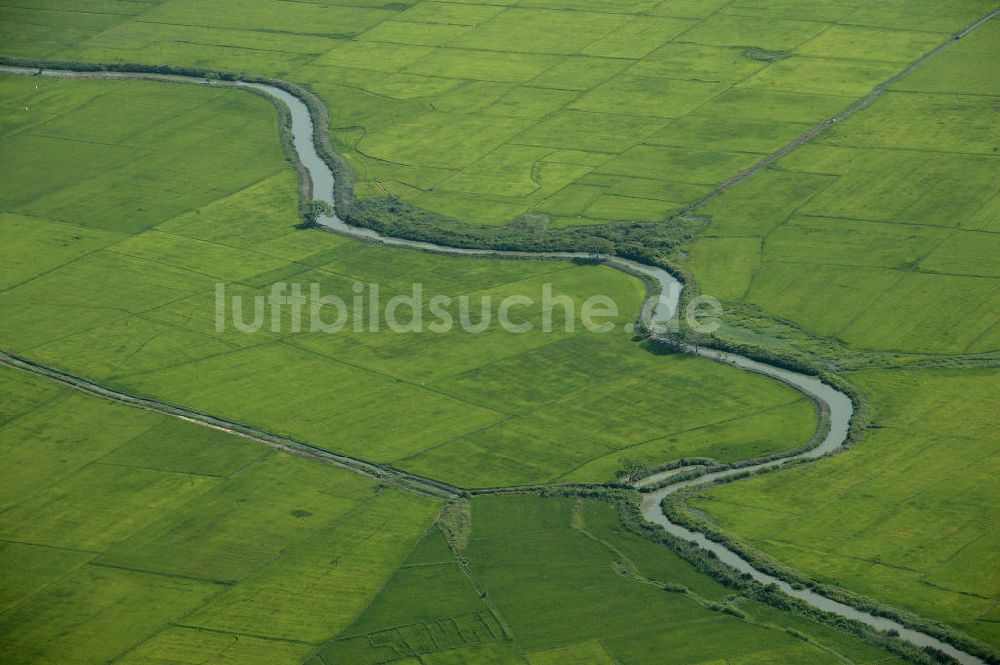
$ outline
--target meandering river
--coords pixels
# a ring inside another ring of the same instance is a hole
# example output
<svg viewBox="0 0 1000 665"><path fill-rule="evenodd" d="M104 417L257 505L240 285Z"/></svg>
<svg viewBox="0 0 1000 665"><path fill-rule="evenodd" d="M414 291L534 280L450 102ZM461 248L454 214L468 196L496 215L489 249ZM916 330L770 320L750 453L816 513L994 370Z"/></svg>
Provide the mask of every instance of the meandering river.
<svg viewBox="0 0 1000 665"><path fill-rule="evenodd" d="M662 512L660 503L667 494L750 471L782 466L793 460L813 459L838 451L846 441L853 409L849 396L813 377L773 366L735 354L697 347L685 347L685 352L769 376L796 388L816 401L827 415L828 425L825 436L817 447L781 459L752 466L710 473L695 479L678 481L643 496L642 513L647 520L659 525L675 536L694 543L716 555L722 562L760 582L777 584L784 592L822 610L861 622L879 630L896 630L901 638L920 647L930 646L948 654L964 665L986 665L983 660L929 635L906 627L894 621L864 612L806 589L795 589L785 582L754 568L750 563L721 544L711 541L702 534L671 522ZM334 174L318 154L313 139L313 122L307 105L296 96L280 88L258 83L236 82L228 85L256 89L285 104L291 113L291 132L295 150L312 181L314 198L334 205ZM424 250L447 255L573 260L590 258L589 254L564 252L550 253L513 252L457 248L385 236L369 229L351 226L334 215L321 217L318 221L324 227L341 234L396 247ZM659 295L641 316L647 325L668 321L676 316L683 285L668 272L660 268L612 256L603 264L631 273L645 276L658 285ZM178 82L182 77L120 72L78 72L59 70L40 70L42 76L74 78L137 78ZM0 66L0 72L25 75L39 75L39 70L19 67ZM207 85L215 85L213 81L193 79Z"/></svg>

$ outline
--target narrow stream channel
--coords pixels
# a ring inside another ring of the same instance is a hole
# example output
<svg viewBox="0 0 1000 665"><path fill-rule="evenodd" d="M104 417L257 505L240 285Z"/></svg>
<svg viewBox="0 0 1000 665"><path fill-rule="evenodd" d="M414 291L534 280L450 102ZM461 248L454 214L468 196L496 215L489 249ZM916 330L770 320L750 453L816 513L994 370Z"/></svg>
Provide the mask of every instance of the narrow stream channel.
<svg viewBox="0 0 1000 665"><path fill-rule="evenodd" d="M804 392L826 408L829 414L829 430L820 445L805 452L753 466L707 474L696 479L677 482L643 496L642 513L647 520L659 525L675 536L694 543L713 553L724 563L764 584L776 583L785 593L822 610L864 623L878 630L896 630L901 638L920 647L932 647L948 654L964 665L986 665L984 660L924 633L908 628L894 621L864 612L806 589L794 589L787 583L754 568L750 563L722 545L709 540L702 534L673 523L662 512L660 504L664 497L680 490L749 471L782 466L792 460L817 458L838 450L845 443L853 410L850 397L814 377L773 366L735 354L698 347L686 347L685 352L772 377ZM282 89L260 83L236 82L236 87L253 88L283 102L291 112L293 144L299 159L309 173L313 186L314 198L334 205L334 174L318 154L313 141L313 122L307 106L301 99ZM317 220L323 226L340 234L377 242L389 246L423 250L448 255L572 260L590 258L589 254L568 252L546 253L518 252L457 248L385 236L372 230L349 225L335 215ZM645 324L667 321L676 316L683 285L664 269L612 256L604 264L627 272L651 277L660 287L659 298L642 314ZM78 72L58 70L42 70L41 75L62 78L137 78L177 82L180 77L114 72ZM0 66L0 73L37 75L39 70L28 68Z"/></svg>

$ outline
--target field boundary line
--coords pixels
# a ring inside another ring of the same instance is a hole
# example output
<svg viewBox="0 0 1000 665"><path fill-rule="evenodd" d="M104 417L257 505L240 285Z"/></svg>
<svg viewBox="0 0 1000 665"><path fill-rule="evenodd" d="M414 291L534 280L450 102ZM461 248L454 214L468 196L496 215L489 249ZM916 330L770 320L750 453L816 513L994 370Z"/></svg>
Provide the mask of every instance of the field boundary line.
<svg viewBox="0 0 1000 665"><path fill-rule="evenodd" d="M852 103L847 108L822 122L797 138L771 153L749 167L716 186L709 194L691 203L668 218L667 222L678 220L711 201L729 189L743 182L762 170L773 164L839 122L847 119L868 107L884 95L890 87L907 76L956 42L967 36L982 25L1000 14L1000 6L991 11L960 31L952 35L945 41L913 62L896 74L876 85L868 94Z"/></svg>
<svg viewBox="0 0 1000 665"><path fill-rule="evenodd" d="M352 471L397 488L435 498L454 499L464 494L462 489L443 482L404 472L347 455L332 452L316 446L223 418L203 413L158 400L126 393L48 366L0 350L0 364L27 373L52 381L100 398L152 411L224 432L263 444L280 451L304 457Z"/></svg>

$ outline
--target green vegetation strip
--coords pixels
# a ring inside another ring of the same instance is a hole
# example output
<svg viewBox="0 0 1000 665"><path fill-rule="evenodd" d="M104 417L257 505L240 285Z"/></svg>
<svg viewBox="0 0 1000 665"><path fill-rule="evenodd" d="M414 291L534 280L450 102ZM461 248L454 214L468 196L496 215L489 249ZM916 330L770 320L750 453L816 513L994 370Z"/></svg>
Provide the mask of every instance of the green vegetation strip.
<svg viewBox="0 0 1000 665"><path fill-rule="evenodd" d="M153 399L127 394L5 352L0 350L0 362L4 365L67 385L92 395L186 420L253 440L273 448L350 470L402 489L440 498L456 498L462 494L460 489L441 482L425 478L322 449L312 445L274 434L243 424L234 422Z"/></svg>

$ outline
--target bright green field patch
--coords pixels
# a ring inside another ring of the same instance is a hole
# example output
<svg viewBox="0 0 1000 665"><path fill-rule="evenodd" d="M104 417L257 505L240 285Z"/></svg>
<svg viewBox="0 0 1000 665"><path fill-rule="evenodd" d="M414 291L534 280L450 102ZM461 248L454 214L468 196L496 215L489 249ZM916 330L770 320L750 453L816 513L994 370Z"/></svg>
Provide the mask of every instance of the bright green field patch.
<svg viewBox="0 0 1000 665"><path fill-rule="evenodd" d="M459 25L474 26L505 10L501 5L495 5L467 3L440 2L429 0L416 3L398 15L398 19L407 21L433 23L443 23L451 25Z"/></svg>
<svg viewBox="0 0 1000 665"><path fill-rule="evenodd" d="M381 23L361 35L360 40L364 41L387 42L395 44L410 44L428 46L441 46L454 42L471 30L473 26L447 24L425 23L415 24L404 21L389 20Z"/></svg>
<svg viewBox="0 0 1000 665"><path fill-rule="evenodd" d="M650 144L728 151L755 152L764 153L776 150L803 134L812 127L804 123L775 123L764 120L753 120L727 119L714 115L703 115L697 111L676 120L664 129L645 140Z"/></svg>
<svg viewBox="0 0 1000 665"><path fill-rule="evenodd" d="M165 622L182 615L201 604L219 590L219 586L203 582L87 565L38 593L0 620L0 655L4 662L15 664L107 662L148 635L160 629Z"/></svg>
<svg viewBox="0 0 1000 665"><path fill-rule="evenodd" d="M0 191L6 209L110 231L134 232L243 187L280 170L281 153L274 139L272 110L268 102L252 95L235 95L180 85L178 95L169 95L174 86L138 82L123 87L113 83L90 82L84 89L97 100L79 108L82 114L78 122L57 114L78 108L80 99L71 95L44 97L38 105L52 106L53 119L34 125L5 142L5 155L18 165L17 177L5 179ZM95 132L93 118L96 112L106 123L117 127L116 117L124 118L118 129ZM231 114L247 114L247 123L230 123ZM244 163L244 169L219 168L226 163ZM184 168L177 167L178 156L184 155ZM31 106L31 96L18 100ZM136 97L126 96L134 84ZM60 81L63 85L74 86L74 81ZM72 152L72 161L63 157ZM155 112L145 112L153 104Z"/></svg>
<svg viewBox="0 0 1000 665"><path fill-rule="evenodd" d="M663 121L650 118L639 118L598 113L585 113L580 111L567 110L556 113L518 135L516 139L517 143L593 152L621 152L625 149L640 142L644 138L663 126Z"/></svg>
<svg viewBox="0 0 1000 665"><path fill-rule="evenodd" d="M605 194L600 196L584 210L584 215L589 217L616 220L651 222L663 221L670 213L679 209L684 204L666 202L653 199L634 198Z"/></svg>
<svg viewBox="0 0 1000 665"><path fill-rule="evenodd" d="M168 23L190 24L246 30L269 30L294 33L343 35L360 32L391 16L394 12L378 7L367 8L362 6L346 7L334 3L297 5L291 8L278 0L226 0L207 6L196 0L172 0L156 7L143 15L144 20Z"/></svg>
<svg viewBox="0 0 1000 665"><path fill-rule="evenodd" d="M721 600L726 591L665 550L622 529L613 505L568 499L517 496L473 499L471 539L459 555L468 562L468 578L454 562L401 567L354 626L320 649L323 660L366 664L417 657L428 663L487 662L501 665L568 662L695 663L727 658L781 662L837 662L829 655L786 634L781 628L766 627L711 611L686 594L664 592L655 585L661 581L690 586L704 599ZM842 636L817 632L817 626L796 620L796 627L829 645L845 649L862 662L880 658L879 652ZM740 608L755 616L761 612L781 626L785 616L743 601ZM439 591L432 596L418 592L429 584ZM441 540L441 535L432 531L426 538ZM476 659L462 662L459 653ZM632 576L655 581L650 585Z"/></svg>
<svg viewBox="0 0 1000 665"><path fill-rule="evenodd" d="M961 275L974 275L1000 278L1000 266L994 259L1000 255L1000 236L993 234L970 232L959 232L951 235L926 256L920 264L923 270Z"/></svg>
<svg viewBox="0 0 1000 665"><path fill-rule="evenodd" d="M27 382L11 369L1 373L3 389L21 394L23 401L16 415L3 425L0 451L6 467L19 469L17 473L9 475L0 491L0 504L7 508L36 495L117 447L148 430L156 420L141 411L123 411L103 402L94 402L61 389L55 394L39 391L30 399L23 398L39 388L40 382ZM33 528L30 523L22 524L4 520L4 529ZM35 442L29 447L22 444L26 439ZM82 413L86 404L90 411Z"/></svg>
<svg viewBox="0 0 1000 665"><path fill-rule="evenodd" d="M915 60L944 41L945 36L918 32L894 31L858 26L836 25L796 49L796 53L816 57L851 58L909 63Z"/></svg>
<svg viewBox="0 0 1000 665"><path fill-rule="evenodd" d="M756 47L776 51L793 49L824 30L825 26L821 23L770 18L764 18L716 14L684 33L684 40L701 44L725 46Z"/></svg>
<svg viewBox="0 0 1000 665"><path fill-rule="evenodd" d="M507 141L525 127L523 122L511 119L487 118L458 114L429 113L368 137L360 145L365 154L394 163L427 165L432 167L463 166L470 164ZM473 134L477 138L471 142L463 135L467 132Z"/></svg>
<svg viewBox="0 0 1000 665"><path fill-rule="evenodd" d="M11 542L0 542L0 611L6 612L76 568L80 567L93 557L92 553Z"/></svg>
<svg viewBox="0 0 1000 665"><path fill-rule="evenodd" d="M438 511L438 504L398 492L379 494L358 506L357 510L337 518L306 540L288 549L252 577L215 598L186 620L189 624L232 633L265 635L283 639L318 642L341 631L364 609L383 583L399 565ZM285 608L278 617L273 614L276 607Z"/></svg>
<svg viewBox="0 0 1000 665"><path fill-rule="evenodd" d="M675 118L685 114L726 89L727 85L692 81L669 81L644 77L619 76L585 94L572 104L571 108L587 112L647 116L661 118Z"/></svg>
<svg viewBox="0 0 1000 665"><path fill-rule="evenodd" d="M164 420L101 458L102 463L171 472L215 476L229 476L239 471L265 455L267 451L262 447L221 432L176 419Z"/></svg>
<svg viewBox="0 0 1000 665"><path fill-rule="evenodd" d="M746 299L759 304L775 314L795 319L820 334L832 335L843 328L846 322L864 314L885 292L904 276L896 270L829 265L810 265L806 267L799 263L767 262L757 270Z"/></svg>
<svg viewBox="0 0 1000 665"><path fill-rule="evenodd" d="M681 148L641 145L628 151L618 158L598 168L601 173L624 175L637 172L651 174L655 173L658 178L682 183L699 184L711 184L725 180L728 175L742 170L757 161L758 155L744 153L714 152Z"/></svg>
<svg viewBox="0 0 1000 665"><path fill-rule="evenodd" d="M544 71L559 61L553 56L543 55L495 52L487 50L474 50L459 48L449 48L431 52L424 57L408 65L405 70L410 73L480 81L508 82L512 83L525 82L533 79Z"/></svg>
<svg viewBox="0 0 1000 665"><path fill-rule="evenodd" d="M817 93L778 90L759 87L736 86L714 98L698 109L699 114L704 114L722 118L735 118L741 123L747 119L771 122L809 123L816 124L844 109L852 102L854 98L831 94L824 90Z"/></svg>
<svg viewBox="0 0 1000 665"><path fill-rule="evenodd" d="M819 94L833 94L856 97L861 97L881 82L889 78L898 71L899 65L890 63L799 58L790 58L773 64L752 77L746 82L746 86L752 88L762 87L770 89Z"/></svg>
<svg viewBox="0 0 1000 665"><path fill-rule="evenodd" d="M798 262L805 265L828 264L865 267L900 268L914 268L919 260L948 237L948 231L938 228L805 216L794 216L767 237L766 255L768 261Z"/></svg>
<svg viewBox="0 0 1000 665"><path fill-rule="evenodd" d="M744 49L738 47L712 46L684 42L686 43L668 43L647 56L627 70L628 74L638 76L656 76L674 79L696 79L734 83L738 82L763 68L766 64L746 58L743 53Z"/></svg>
<svg viewBox="0 0 1000 665"><path fill-rule="evenodd" d="M604 191L603 187L580 185L570 185L547 199L538 208L551 214L565 216L582 215L584 210Z"/></svg>
<svg viewBox="0 0 1000 665"><path fill-rule="evenodd" d="M5 240L0 250L0 286L7 289L37 274L64 264L115 241L120 236L106 231L8 213L0 213L0 224Z"/></svg>
<svg viewBox="0 0 1000 665"><path fill-rule="evenodd" d="M90 143L72 142L51 137L23 133L4 141L5 159L17 165L16 177L4 178L0 186L0 195L10 210L32 202L47 195L80 183L85 177L74 164L57 157L71 149L78 159L96 172L105 171L124 164L139 156L142 151L128 147Z"/></svg>
<svg viewBox="0 0 1000 665"><path fill-rule="evenodd" d="M842 125L823 135L823 142L834 145L899 148L914 150L971 153L994 156L995 139L1000 129L1000 120L994 110L996 98L971 96L957 98L953 95L893 93L881 97L878 106L879 113L863 113L853 118L847 126ZM908 118L906 122L891 123L885 121L886 115Z"/></svg>
<svg viewBox="0 0 1000 665"><path fill-rule="evenodd" d="M23 396L2 431L1 462L20 471L3 486L8 497L0 520L1 604L7 611L0 621L4 662L93 662L107 660L142 642L129 662L147 663L166 653L182 662L252 662L237 659L249 640L259 662L299 662L310 649L302 640L321 642L354 619L422 535L440 506L436 502L380 487L368 479L318 463L271 452L262 445L190 423L92 397L6 368L0 372L3 389ZM209 577L245 577L244 584L217 585ZM216 632L166 627L168 623L219 628ZM220 636L232 647L224 655ZM103 548L106 560L92 561Z"/></svg>
<svg viewBox="0 0 1000 665"><path fill-rule="evenodd" d="M623 58L641 58L654 50L670 38L680 33L694 23L690 20L661 16L638 16L619 28L586 47L583 51L590 55Z"/></svg>
<svg viewBox="0 0 1000 665"><path fill-rule="evenodd" d="M880 396L874 416L881 428L865 439L865 444L821 464L710 490L695 505L708 509L722 525L818 579L834 582L926 615L957 624L972 623L985 614L1000 593L997 578L984 572L996 568L986 550L997 551L996 508L988 497L995 488L996 459L991 442L993 411L990 406L997 382L996 370L869 371L853 377L862 387ZM974 565L958 554L969 547L980 555Z"/></svg>
<svg viewBox="0 0 1000 665"><path fill-rule="evenodd" d="M942 33L954 33L985 15L994 7L986 0L968 0L958 3L945 5L933 3L914 5L906 0L890 0L876 4L859 7L849 17L849 22L859 25L888 28L895 30L913 30L934 31Z"/></svg>
<svg viewBox="0 0 1000 665"><path fill-rule="evenodd" d="M860 347L872 346L876 348L902 349L927 352L961 353L997 323L1000 303L1000 280L989 278L907 273L884 294L882 298L842 330L841 335L848 342Z"/></svg>
<svg viewBox="0 0 1000 665"><path fill-rule="evenodd" d="M156 519L164 513L179 507L216 484L216 480L206 477L102 464L98 462L84 468L65 479L5 510L0 519L0 539L98 551L128 536Z"/></svg>
<svg viewBox="0 0 1000 665"><path fill-rule="evenodd" d="M961 48L948 49L897 84L895 89L925 92L937 92L968 93L994 96L1000 94L1000 86L988 65L990 53L994 53L1000 40L1000 30L995 21L990 21L963 39ZM982 3L981 14L985 14L990 8L988 4Z"/></svg>
<svg viewBox="0 0 1000 665"><path fill-rule="evenodd" d="M208 660L219 665L300 665L313 649L313 645L265 639L244 635L229 634L182 627L168 627L132 650L118 661L124 665L159 665L165 661L187 665L197 665Z"/></svg>
<svg viewBox="0 0 1000 665"><path fill-rule="evenodd" d="M532 85L544 87L575 91L586 91L616 75L628 66L629 61L622 59L577 56L570 58L565 58L530 81Z"/></svg>
<svg viewBox="0 0 1000 665"><path fill-rule="evenodd" d="M620 466L619 458L623 455L644 461L648 465L654 465L654 460L700 457L709 458L725 463L774 454L775 444L771 430L780 426L786 433L782 448L806 445L815 427L816 415L802 400L787 404L766 408L760 412L721 422L672 431L654 439L634 444L607 454L582 465L559 479L572 482L592 477L612 478Z"/></svg>
<svg viewBox="0 0 1000 665"><path fill-rule="evenodd" d="M388 44L377 41L349 41L338 44L332 49L310 63L310 66L352 68L385 72L396 72L434 51L428 46Z"/></svg>
<svg viewBox="0 0 1000 665"><path fill-rule="evenodd" d="M347 474L332 478L323 466L294 457L271 456L227 483L187 504L108 551L99 559L101 563L168 574L218 580L237 580L245 578L291 545L305 538L331 519L352 509L373 490L372 482Z"/></svg>
<svg viewBox="0 0 1000 665"><path fill-rule="evenodd" d="M529 655L529 662L533 665L570 665L576 663L584 662L596 665L615 665L614 661L597 641L589 641L570 646L535 652Z"/></svg>
<svg viewBox="0 0 1000 665"><path fill-rule="evenodd" d="M757 237L703 237L691 250L687 260L698 267L700 291L721 300L739 300L749 287L754 271L759 267L762 247L761 239Z"/></svg>
<svg viewBox="0 0 1000 665"><path fill-rule="evenodd" d="M27 57L43 58L49 56L70 44L81 42L126 18L115 13L67 11L34 11L30 8L5 6L0 8L0 40L4 45L5 50L15 51Z"/></svg>
<svg viewBox="0 0 1000 665"><path fill-rule="evenodd" d="M782 161L783 165L795 169L839 174L839 179L800 210L808 214L899 222L912 222L954 227L982 206L983 193L990 195L998 189L995 173L1000 157L941 153L931 153L809 145L801 148ZM967 196L969 190L978 192L975 197Z"/></svg>
<svg viewBox="0 0 1000 665"><path fill-rule="evenodd" d="M497 51L564 54L578 52L610 32L624 24L627 20L624 16L576 11L567 12L542 9L512 8L489 19L453 44L458 47L493 50ZM512 34L518 35L516 40L511 39Z"/></svg>

